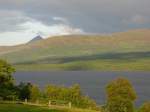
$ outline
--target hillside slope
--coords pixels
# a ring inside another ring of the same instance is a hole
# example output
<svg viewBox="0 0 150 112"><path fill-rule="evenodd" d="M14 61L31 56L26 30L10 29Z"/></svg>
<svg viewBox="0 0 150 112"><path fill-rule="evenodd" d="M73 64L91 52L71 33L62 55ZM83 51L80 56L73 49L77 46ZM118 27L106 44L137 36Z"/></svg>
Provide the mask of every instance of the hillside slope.
<svg viewBox="0 0 150 112"><path fill-rule="evenodd" d="M58 70L56 69L67 70L103 70L117 70L128 70L132 69L134 70L133 64L135 67L136 65L135 70L150 70L149 64L150 60L150 30L148 29L144 29L140 30L133 30L126 32L114 33L110 35L101 36L97 35L76 35L64 36L54 37L22 45L15 46L11 47L0 47L0 58L8 60L10 62L15 65L20 69L22 66L22 68L26 67L28 71L28 66L32 71L32 67L34 69L38 69L34 66L38 66L41 70L43 68L42 67L47 70L51 69ZM132 61L132 65L128 64L131 63ZM132 66L130 67L132 68L128 67L125 66ZM104 67L102 65L107 66L103 68Z"/></svg>

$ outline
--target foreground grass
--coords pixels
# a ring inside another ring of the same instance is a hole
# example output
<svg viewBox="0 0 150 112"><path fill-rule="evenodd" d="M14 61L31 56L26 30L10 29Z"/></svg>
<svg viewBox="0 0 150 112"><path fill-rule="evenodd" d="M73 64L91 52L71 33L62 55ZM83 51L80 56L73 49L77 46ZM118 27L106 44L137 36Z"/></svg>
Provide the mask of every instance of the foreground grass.
<svg viewBox="0 0 150 112"><path fill-rule="evenodd" d="M47 107L40 107L27 105L19 104L0 104L0 112L100 112L98 111L89 110L83 109L85 110L81 109L78 109L74 108L70 109L66 108L61 108L51 107L55 109L50 109Z"/></svg>
<svg viewBox="0 0 150 112"><path fill-rule="evenodd" d="M33 106L31 106L19 104L0 104L0 112L67 112L65 111L53 109L49 109Z"/></svg>

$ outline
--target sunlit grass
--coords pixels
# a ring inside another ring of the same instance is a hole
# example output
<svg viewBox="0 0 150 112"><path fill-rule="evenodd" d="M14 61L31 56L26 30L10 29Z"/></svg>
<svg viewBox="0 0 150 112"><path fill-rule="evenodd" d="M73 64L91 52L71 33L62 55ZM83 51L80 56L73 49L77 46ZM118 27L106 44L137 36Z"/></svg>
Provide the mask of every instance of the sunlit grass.
<svg viewBox="0 0 150 112"><path fill-rule="evenodd" d="M0 112L65 112L67 111L63 111L54 109L50 109L46 108L48 109L45 108L33 106L24 105L20 104L0 104Z"/></svg>
<svg viewBox="0 0 150 112"><path fill-rule="evenodd" d="M70 108L72 109L67 108L63 108L59 109L61 108L51 109L47 107L42 107L32 106L20 104L0 104L0 112L100 112L98 111L84 109Z"/></svg>

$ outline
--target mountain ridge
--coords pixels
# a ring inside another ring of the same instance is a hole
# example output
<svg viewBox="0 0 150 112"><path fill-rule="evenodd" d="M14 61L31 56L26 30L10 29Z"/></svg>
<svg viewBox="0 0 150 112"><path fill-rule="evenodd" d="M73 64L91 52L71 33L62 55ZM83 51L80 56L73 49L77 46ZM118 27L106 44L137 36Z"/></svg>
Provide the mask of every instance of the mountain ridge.
<svg viewBox="0 0 150 112"><path fill-rule="evenodd" d="M82 62L83 66L86 62L94 63L97 59L96 65L94 64L94 70L102 62L98 63L100 61L105 61L109 63L112 62L116 64L118 63L116 62L122 63L127 61L128 60L132 60L128 62L132 62L141 61L143 60L149 62L150 42L150 30L146 29L148 30L134 30L126 32L114 33L110 35L78 35L58 36L52 37L45 39L37 41L35 41L29 44L24 44L16 46L5 48L5 51L1 46L0 49L0 58L8 60L11 63L18 66L24 64L29 66L32 65L36 66L38 62L38 64L43 65L41 64L46 64L51 65L52 68L58 68L67 64L68 67L71 63L77 63ZM84 58L88 57L85 62ZM110 57L108 58L103 58L105 57ZM125 57L127 58L123 58L123 56ZM114 61L117 60L119 61Z"/></svg>
<svg viewBox="0 0 150 112"><path fill-rule="evenodd" d="M30 43L34 42L39 41L44 39L39 35L35 37L28 42L29 43Z"/></svg>

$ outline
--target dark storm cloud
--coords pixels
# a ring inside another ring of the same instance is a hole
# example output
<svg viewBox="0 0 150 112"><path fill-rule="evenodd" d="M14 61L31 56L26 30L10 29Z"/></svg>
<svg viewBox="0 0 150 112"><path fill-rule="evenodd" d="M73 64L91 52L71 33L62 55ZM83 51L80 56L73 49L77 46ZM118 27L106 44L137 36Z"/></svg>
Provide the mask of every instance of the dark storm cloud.
<svg viewBox="0 0 150 112"><path fill-rule="evenodd" d="M106 32L111 32L118 31L127 30L130 28L137 28L150 27L150 12L149 14L150 9L149 4L150 4L150 0L0 0L0 10L2 11L6 10L10 12L8 13L13 13L13 10L16 11L24 13L22 17L27 18L27 17L35 19L43 22L44 23L49 25L53 23L52 17L61 17L65 18L69 21L72 26L81 28L85 30L87 32L93 32L97 33ZM12 23L6 22L8 23L4 24L0 23L3 28L0 28L1 31L6 30L10 28L19 22L26 21L26 19L24 21L23 18L17 20L13 22L13 20L10 16L6 14L1 18L8 18L12 19ZM21 15L22 14L17 14L15 15L21 17Z"/></svg>

